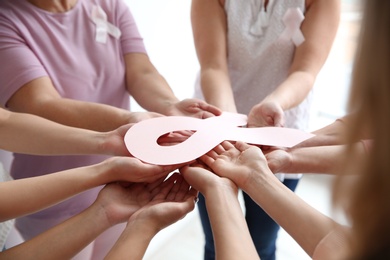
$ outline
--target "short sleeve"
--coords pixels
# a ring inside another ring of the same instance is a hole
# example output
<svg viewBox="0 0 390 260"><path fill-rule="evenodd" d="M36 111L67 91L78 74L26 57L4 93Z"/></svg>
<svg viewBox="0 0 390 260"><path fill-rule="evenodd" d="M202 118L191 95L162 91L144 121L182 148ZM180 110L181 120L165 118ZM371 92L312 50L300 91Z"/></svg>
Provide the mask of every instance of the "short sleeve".
<svg viewBox="0 0 390 260"><path fill-rule="evenodd" d="M135 52L146 53L146 49L144 45L143 39L138 29L135 19L130 10L128 5L122 0L118 0L117 3L118 21L118 25L122 33L120 37L123 54Z"/></svg>
<svg viewBox="0 0 390 260"><path fill-rule="evenodd" d="M14 23L4 17L0 17L0 59L2 63L0 67L0 102L2 106L6 107L6 104L11 96L21 87L33 79L47 75L47 73L38 59L20 35L17 28Z"/></svg>

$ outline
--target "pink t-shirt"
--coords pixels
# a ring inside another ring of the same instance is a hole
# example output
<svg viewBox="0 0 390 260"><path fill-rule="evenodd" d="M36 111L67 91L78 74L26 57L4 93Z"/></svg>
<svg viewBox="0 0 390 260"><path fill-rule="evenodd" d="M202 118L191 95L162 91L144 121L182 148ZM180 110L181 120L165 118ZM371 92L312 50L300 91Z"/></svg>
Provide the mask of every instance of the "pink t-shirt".
<svg viewBox="0 0 390 260"><path fill-rule="evenodd" d="M0 67L0 99L1 105L6 106L8 100L20 87L32 80L44 76L49 76L61 97L107 104L129 110L129 94L126 89L125 82L125 67L123 55L131 52L146 53L142 38L139 33L133 17L127 5L121 0L79 0L72 10L64 13L53 13L42 10L31 4L26 0L0 0L0 59L2 63ZM11 172L12 176L17 179L45 174L72 168L93 164L100 161L105 157L99 156L35 156L15 154ZM53 219L53 224L81 211L95 199L98 189L84 193L61 204L30 216L30 218L48 218L45 227L17 224L21 231L28 238L50 227ZM92 11L95 5L101 6L107 16L107 21L120 29L122 35L117 39L109 35L105 44L95 41L96 25L91 18Z"/></svg>

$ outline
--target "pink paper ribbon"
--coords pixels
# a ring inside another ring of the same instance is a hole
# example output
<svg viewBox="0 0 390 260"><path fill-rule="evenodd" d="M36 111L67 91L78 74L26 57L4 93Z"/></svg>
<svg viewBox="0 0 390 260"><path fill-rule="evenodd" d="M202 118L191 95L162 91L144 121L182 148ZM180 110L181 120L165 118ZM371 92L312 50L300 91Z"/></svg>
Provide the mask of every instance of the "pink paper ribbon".
<svg viewBox="0 0 390 260"><path fill-rule="evenodd" d="M240 126L247 126L247 116L242 114L224 113L221 116L204 119L199 119L191 117L185 117L175 116L154 118L142 121L131 127L127 132L124 139L127 148L132 155L147 163L162 165L168 165L189 162L203 155L225 140L236 141L243 141L251 144L284 147L291 147L313 136L313 134L307 133L296 129L276 127L244 128ZM190 130L197 131L184 142L170 146L160 146L157 142L158 138L163 135L172 132L182 130Z"/></svg>

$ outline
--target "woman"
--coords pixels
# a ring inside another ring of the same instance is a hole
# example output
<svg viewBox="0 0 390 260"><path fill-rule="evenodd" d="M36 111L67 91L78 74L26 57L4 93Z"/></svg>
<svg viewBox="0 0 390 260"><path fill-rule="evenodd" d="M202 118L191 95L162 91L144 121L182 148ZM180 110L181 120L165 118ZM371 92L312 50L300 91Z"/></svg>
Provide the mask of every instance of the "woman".
<svg viewBox="0 0 390 260"><path fill-rule="evenodd" d="M339 175L334 190L334 200L345 212L350 221L348 226L343 226L311 207L279 182L269 168L265 157L259 148L239 142L234 145L226 141L201 159L204 163L222 178L228 178L247 193L278 223L288 232L313 259L390 259L390 225L388 220L390 216L390 162L388 158L390 153L390 76L388 72L390 68L390 31L388 30L390 6L390 2L378 0L365 1L363 21L359 45L355 61L349 106L350 118L343 138L349 145L348 149L344 149L342 164L338 167ZM182 171L189 184L197 187L198 178L210 178L211 172L197 167L187 167ZM360 149L356 149L356 142L363 136L371 136L373 142L368 153L361 153ZM224 242L224 248L229 248L233 244L239 244L242 240L237 239L244 234L245 230L227 240L220 236L216 236L216 241ZM215 206L223 211L225 207L232 207L237 204L228 201ZM236 254L230 250L232 259L244 259L245 255ZM226 185L219 185L223 182L217 180L220 184L214 184L214 188L220 186L219 190L227 192ZM228 220L224 224L225 234L229 233L230 226Z"/></svg>
<svg viewBox="0 0 390 260"><path fill-rule="evenodd" d="M152 113L129 113L129 96L132 95L137 102L147 110L166 115L187 115L201 118L219 114L219 110L200 101L191 99L180 101L175 96L166 81L158 72L148 58L144 44L128 6L121 0L108 1L104 0L91 1L85 0L47 0L11 1L0 1L0 59L7 62L7 66L0 66L0 104L13 111L35 114L66 125L100 131L110 131L122 125L139 121L156 115ZM48 209L16 220L16 225L23 237L29 239L85 209L95 200L100 188L95 188ZM42 175L101 162L103 158L98 156L36 156L15 154L10 174L16 179ZM117 226L105 233L80 254L80 259L103 259L124 226Z"/></svg>
<svg viewBox="0 0 390 260"><path fill-rule="evenodd" d="M203 98L209 103L218 107L223 111L236 112L248 115L248 126L282 126L307 130L312 88L316 78L330 51L338 27L340 11L340 0L265 0L242 1L232 0L192 0L192 22L195 45L200 65L200 75L196 89L196 97ZM244 193L247 223L261 259L275 259L275 244L279 226ZM206 237L205 259L214 259L213 240L202 196L200 196L199 208ZM292 190L297 186L300 174L283 175L281 172L278 176L283 183Z"/></svg>

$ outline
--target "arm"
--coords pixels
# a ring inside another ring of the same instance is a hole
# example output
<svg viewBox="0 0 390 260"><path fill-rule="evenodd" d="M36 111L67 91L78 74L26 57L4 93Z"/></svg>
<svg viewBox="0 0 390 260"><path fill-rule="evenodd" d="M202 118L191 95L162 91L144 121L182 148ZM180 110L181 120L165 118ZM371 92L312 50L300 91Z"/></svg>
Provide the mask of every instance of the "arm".
<svg viewBox="0 0 390 260"><path fill-rule="evenodd" d="M21 153L45 155L74 154L98 154L125 155L129 154L124 144L123 140L124 136L130 125L123 126L113 131L102 133L78 128L70 127L53 122L40 117L28 114L10 112L0 108L0 134L2 138L0 142L0 148L6 150Z"/></svg>
<svg viewBox="0 0 390 260"><path fill-rule="evenodd" d="M216 248L216 259L259 259L253 243L241 208L237 196L238 192L237 187L232 181L226 178L222 178L207 170L200 167L187 167L181 169L182 175L189 184L199 190L206 198L206 206L212 229Z"/></svg>
<svg viewBox="0 0 390 260"><path fill-rule="evenodd" d="M160 230L174 223L185 216L186 214L194 209L197 192L186 183L178 173L172 175L164 182L151 190L151 199L141 208L131 216L125 229L113 247L108 254L105 259L122 259L126 256L131 256L131 259L142 259L151 240Z"/></svg>
<svg viewBox="0 0 390 260"><path fill-rule="evenodd" d="M216 115L218 115L222 112L217 108L212 106L201 100L193 99L187 99L179 101L166 81L159 73L150 61L147 55L138 53L130 53L125 55L126 69L126 79L128 91L143 108L149 111L154 111L166 115L188 116L192 116L200 118L205 118Z"/></svg>
<svg viewBox="0 0 390 260"><path fill-rule="evenodd" d="M150 203L153 193L153 188L159 185L163 179L159 179L153 183L148 184L142 183L125 186L119 183L108 184L99 194L95 202L88 208L79 214L62 223L34 238L17 246L0 253L0 259L70 259L91 242L99 235L109 228L117 224L125 221L138 210L146 206ZM193 200L190 204L194 205Z"/></svg>
<svg viewBox="0 0 390 260"><path fill-rule="evenodd" d="M279 149L273 150L265 154L269 167L273 173L323 173L328 174L336 172L337 166L342 164L344 157L346 146L342 145L335 145L331 146L326 146L310 147L296 148L285 150ZM356 146L363 154L365 149L361 143L357 143Z"/></svg>
<svg viewBox="0 0 390 260"><path fill-rule="evenodd" d="M0 183L0 220L3 221L35 212L41 210L82 192L89 189L115 181L140 182L151 182L165 176L176 168L172 166L163 167L154 165L145 164L134 158L126 157L114 157L95 165L77 168L55 173L29 178Z"/></svg>
<svg viewBox="0 0 390 260"><path fill-rule="evenodd" d="M294 56L287 78L274 91L258 104L253 107L248 116L248 126L254 126L274 125L277 126L283 125L283 119L282 112L296 106L302 102L312 88L318 73L325 62L331 49L339 24L340 14L340 0L306 0L306 10L305 19L302 24L301 29L305 39L303 43L297 47Z"/></svg>
<svg viewBox="0 0 390 260"><path fill-rule="evenodd" d="M125 124L134 123L143 118L139 113L132 113L126 110L103 104L82 101L64 98L61 97L54 87L49 77L42 77L33 80L27 83L14 93L7 103L7 107L11 110L17 112L31 113L65 125L99 131L110 131ZM145 113L144 118L154 117L156 114Z"/></svg>
<svg viewBox="0 0 390 260"><path fill-rule="evenodd" d="M202 157L202 160L217 174L231 179L241 188L277 222L281 226L286 230L311 257L319 244L333 229L339 225L329 218L310 206L280 182L269 169L265 158L258 147L248 145L238 141L235 146L225 141L223 145L216 147L213 151ZM309 229L306 227L313 227Z"/></svg>
<svg viewBox="0 0 390 260"><path fill-rule="evenodd" d="M227 45L226 41L227 33L227 20L223 5L219 0L193 0L191 10L191 18L194 40L196 51L200 65L200 82L203 94L207 102L220 108L221 110L229 112L236 112L236 108L228 74L227 61Z"/></svg>

